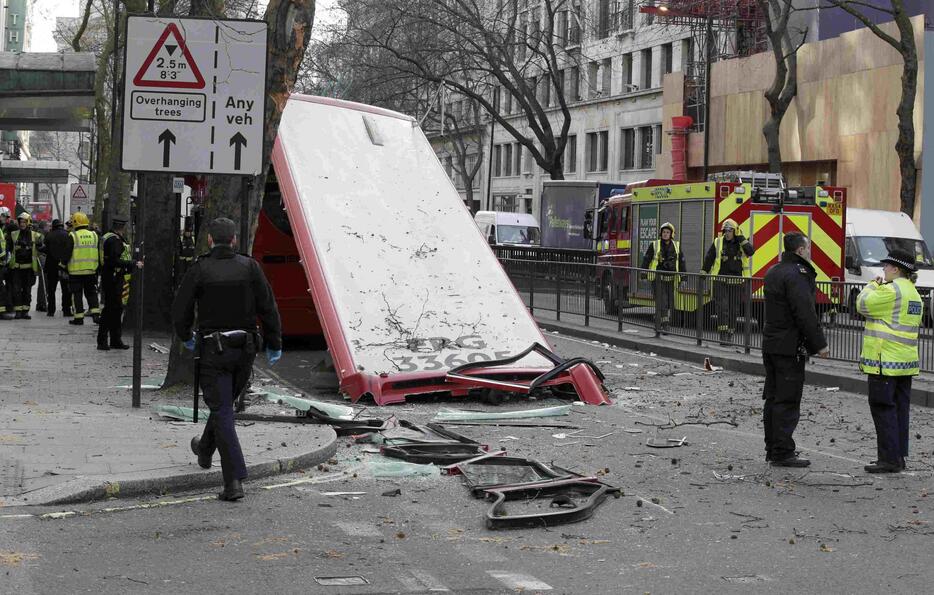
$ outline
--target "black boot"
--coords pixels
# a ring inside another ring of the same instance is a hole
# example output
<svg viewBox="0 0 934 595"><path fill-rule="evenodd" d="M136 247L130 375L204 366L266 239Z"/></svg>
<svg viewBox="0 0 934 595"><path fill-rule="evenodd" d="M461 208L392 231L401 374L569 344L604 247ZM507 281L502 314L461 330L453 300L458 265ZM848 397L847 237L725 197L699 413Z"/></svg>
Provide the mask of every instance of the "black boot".
<svg viewBox="0 0 934 595"><path fill-rule="evenodd" d="M229 484L225 484L224 489L221 493L218 494L218 499L224 501L235 501L244 497L241 481L237 479L233 479Z"/></svg>
<svg viewBox="0 0 934 595"><path fill-rule="evenodd" d="M790 467L801 468L810 466L811 462L808 460L792 455L792 456L779 460L770 461L772 466L783 467Z"/></svg>
<svg viewBox="0 0 934 595"><path fill-rule="evenodd" d="M112 349L125 350L131 349L129 345L125 344L121 341L117 341L119 342L111 342L110 344L110 348Z"/></svg>
<svg viewBox="0 0 934 595"><path fill-rule="evenodd" d="M110 348L106 343L102 343L98 342L97 346L97 350L105 351L110 350Z"/></svg>
<svg viewBox="0 0 934 595"><path fill-rule="evenodd" d="M30 320L32 319L31 315L27 312L23 312L20 314L22 314L21 318L26 320Z"/></svg>
<svg viewBox="0 0 934 595"><path fill-rule="evenodd" d="M73 319L69 321L69 324L74 325L83 325L84 323L83 317L82 319Z"/></svg>
<svg viewBox="0 0 934 595"><path fill-rule="evenodd" d="M50 317L54 317L55 313L53 310L49 310L48 312L47 310L47 316Z"/></svg>
<svg viewBox="0 0 934 595"><path fill-rule="evenodd" d="M193 437L190 443L191 449L194 454L196 454L199 466L205 469L209 469L212 465L212 456L202 454L200 447L200 438L196 437Z"/></svg>
<svg viewBox="0 0 934 595"><path fill-rule="evenodd" d="M872 464L864 466L864 470L869 473L899 473L903 468L901 464L892 463L881 461L877 461Z"/></svg>

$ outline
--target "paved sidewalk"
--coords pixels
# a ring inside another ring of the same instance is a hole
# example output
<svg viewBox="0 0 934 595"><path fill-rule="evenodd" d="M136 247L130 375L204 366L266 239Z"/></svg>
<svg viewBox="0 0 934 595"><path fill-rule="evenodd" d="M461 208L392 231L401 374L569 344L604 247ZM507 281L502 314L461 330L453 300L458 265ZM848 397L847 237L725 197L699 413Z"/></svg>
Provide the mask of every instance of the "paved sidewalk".
<svg viewBox="0 0 934 595"><path fill-rule="evenodd" d="M700 364L708 357L712 365L743 373L764 376L765 372L760 351L754 350L747 354L739 347L725 347L705 342L702 346L698 346L695 339L672 335L655 336L653 329L623 324L623 333L616 332L615 323L612 329L583 325L583 317L562 313L563 320L556 321L553 312L535 311L535 317L540 326L545 330L589 341L595 341ZM866 394L866 376L859 371L853 362L812 358L806 369L806 383L836 388L858 394ZM912 405L934 407L934 380L923 373L912 382Z"/></svg>
<svg viewBox="0 0 934 595"><path fill-rule="evenodd" d="M150 412L153 404L191 405L190 391L143 390L141 409L132 409L130 389L132 369L132 350L96 351L96 326L88 319L83 327L68 326L66 318L33 312L33 320L0 321L0 506L49 504L156 493L185 489L218 489L222 483L218 456L211 470L201 470L189 448L190 437L199 434L204 425L170 421ZM247 423L237 426L251 479L311 466L331 458L336 448L336 436L329 426ZM143 384L160 384L169 358L147 347L153 340L167 346L167 337L144 339ZM284 408L267 404L277 412Z"/></svg>

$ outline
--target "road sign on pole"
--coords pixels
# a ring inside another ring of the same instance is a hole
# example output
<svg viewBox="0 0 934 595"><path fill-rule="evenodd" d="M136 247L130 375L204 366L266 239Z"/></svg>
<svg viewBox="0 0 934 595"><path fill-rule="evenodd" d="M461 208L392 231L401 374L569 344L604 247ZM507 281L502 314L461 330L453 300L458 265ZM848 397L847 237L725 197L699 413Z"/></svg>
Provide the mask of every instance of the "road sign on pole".
<svg viewBox="0 0 934 595"><path fill-rule="evenodd" d="M255 175L261 172L264 134L267 24L263 21L129 16L127 22L127 41L125 55L122 168L127 171L176 172L215 174Z"/></svg>
<svg viewBox="0 0 934 595"><path fill-rule="evenodd" d="M70 209L72 213L79 210L87 214L90 212L95 200L95 193L96 185L83 183L72 183L70 186Z"/></svg>

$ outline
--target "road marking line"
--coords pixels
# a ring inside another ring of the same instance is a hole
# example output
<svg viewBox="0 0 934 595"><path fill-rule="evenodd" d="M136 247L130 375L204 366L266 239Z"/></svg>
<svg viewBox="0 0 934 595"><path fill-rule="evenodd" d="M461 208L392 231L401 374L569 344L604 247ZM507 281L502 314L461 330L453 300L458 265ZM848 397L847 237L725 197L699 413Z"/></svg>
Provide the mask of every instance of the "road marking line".
<svg viewBox="0 0 934 595"><path fill-rule="evenodd" d="M0 519L10 519L29 518L33 518L36 516L32 514L10 514L6 515L0 515Z"/></svg>
<svg viewBox="0 0 934 595"><path fill-rule="evenodd" d="M57 520L75 517L76 516L87 516L99 514L151 509L216 499L216 495L206 495L174 500L161 500L155 502L116 507L109 507L95 510L83 511L60 511L41 514L37 518L41 520Z"/></svg>
<svg viewBox="0 0 934 595"><path fill-rule="evenodd" d="M486 573L496 579L511 589L518 590L539 590L537 591L552 590L551 586L531 576L522 574L503 571L490 570Z"/></svg>
<svg viewBox="0 0 934 595"><path fill-rule="evenodd" d="M408 569L409 575L397 575L397 579L411 591L447 592L451 591L434 576L420 569Z"/></svg>
<svg viewBox="0 0 934 595"><path fill-rule="evenodd" d="M341 479L350 477L355 469L351 469L338 473L324 476L310 477L283 483L275 484L266 486L262 486L262 489L268 490L307 484L312 484L325 483Z"/></svg>
<svg viewBox="0 0 934 595"><path fill-rule="evenodd" d="M337 521L333 524L350 536L369 537L382 537L382 534L376 526L359 522Z"/></svg>

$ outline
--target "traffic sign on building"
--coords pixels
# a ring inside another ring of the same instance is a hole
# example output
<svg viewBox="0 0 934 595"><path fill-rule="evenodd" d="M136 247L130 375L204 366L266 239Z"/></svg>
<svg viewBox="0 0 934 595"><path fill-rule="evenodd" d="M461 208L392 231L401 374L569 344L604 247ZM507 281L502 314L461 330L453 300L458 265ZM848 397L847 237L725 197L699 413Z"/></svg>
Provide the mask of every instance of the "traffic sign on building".
<svg viewBox="0 0 934 595"><path fill-rule="evenodd" d="M84 183L72 183L70 186L70 212L75 212L79 210L85 213L89 213L91 211L95 201L95 197L96 185Z"/></svg>
<svg viewBox="0 0 934 595"><path fill-rule="evenodd" d="M264 133L267 25L264 21L128 16L125 61L122 168L127 171L173 172L253 175L261 172Z"/></svg>

